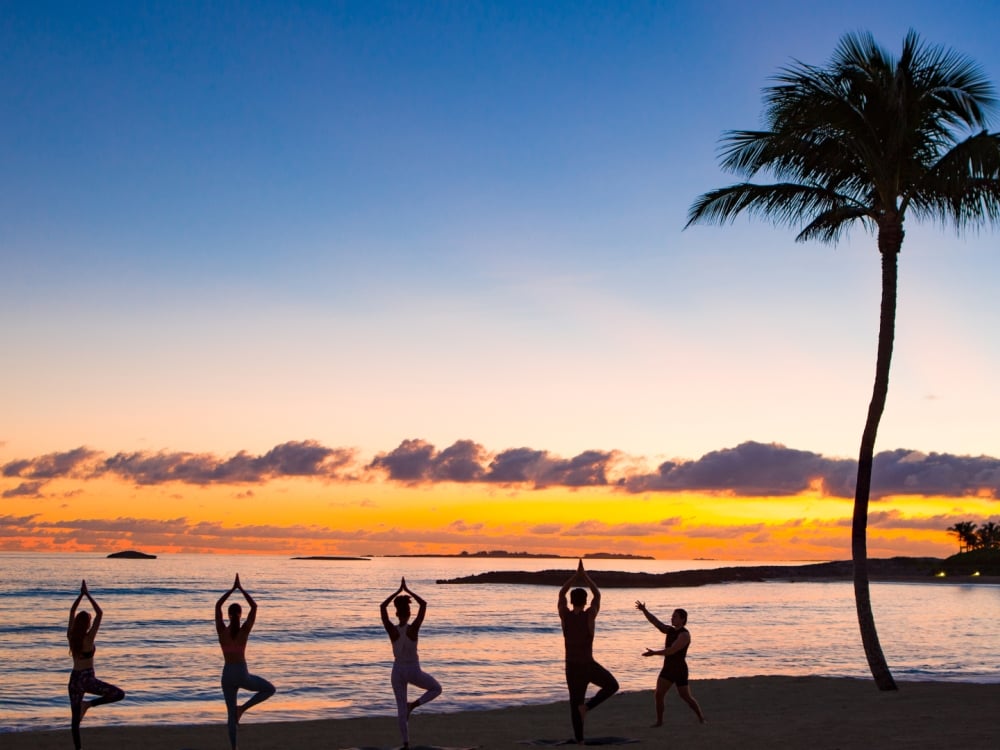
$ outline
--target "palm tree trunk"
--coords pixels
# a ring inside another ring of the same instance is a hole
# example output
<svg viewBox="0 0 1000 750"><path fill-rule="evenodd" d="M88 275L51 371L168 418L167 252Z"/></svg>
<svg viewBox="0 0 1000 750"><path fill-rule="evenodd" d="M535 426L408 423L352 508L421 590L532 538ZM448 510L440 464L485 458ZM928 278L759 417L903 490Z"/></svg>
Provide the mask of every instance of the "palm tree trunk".
<svg viewBox="0 0 1000 750"><path fill-rule="evenodd" d="M894 333L897 286L897 260L903 234L901 221L897 219L886 226L880 222L879 245L882 267L882 292L875 383L860 447L852 528L852 556L854 571L854 588L861 638L868 664L878 689L885 691L898 689L890 671L880 645L872 611L869 584L866 535L875 441L879 424L886 402Z"/></svg>

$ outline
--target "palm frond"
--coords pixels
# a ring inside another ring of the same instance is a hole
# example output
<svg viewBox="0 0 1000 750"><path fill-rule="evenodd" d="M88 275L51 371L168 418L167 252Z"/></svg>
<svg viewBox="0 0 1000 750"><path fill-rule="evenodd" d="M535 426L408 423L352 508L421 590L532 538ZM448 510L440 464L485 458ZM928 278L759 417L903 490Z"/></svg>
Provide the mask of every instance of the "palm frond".
<svg viewBox="0 0 1000 750"><path fill-rule="evenodd" d="M959 230L981 220L996 221L1000 216L1000 134L981 132L966 139L947 152L914 188L907 198L912 210L918 217L935 219L943 223L953 223Z"/></svg>
<svg viewBox="0 0 1000 750"><path fill-rule="evenodd" d="M963 55L943 47L920 44L915 32L910 31L904 46L912 44L913 48L911 68L914 88L934 102L941 116L947 116L952 125L963 125L969 128L987 128L990 113L996 109L998 102L995 89L982 67Z"/></svg>
<svg viewBox="0 0 1000 750"><path fill-rule="evenodd" d="M687 226L699 223L730 223L741 213L762 217L780 225L796 226L816 214L828 214L848 206L857 211L863 211L850 197L840 195L820 187L788 183L761 185L750 183L740 183L706 193L698 198L689 209Z"/></svg>
<svg viewBox="0 0 1000 750"><path fill-rule="evenodd" d="M819 214L806 226L799 233L795 239L799 242L814 240L829 243L836 242L847 227L853 224L855 220L860 220L873 230L875 226L874 221L867 211L860 206L837 206L828 211Z"/></svg>
<svg viewBox="0 0 1000 750"><path fill-rule="evenodd" d="M954 51L924 43L915 32L908 33L898 60L881 48L870 33L862 32L844 35L827 65L819 66L796 62L780 70L764 93L764 130L730 130L723 135L718 152L722 168L745 179L741 184L703 195L691 208L688 224L702 220L727 221L742 212L768 217L780 224L805 223L799 238L836 239L849 217L876 216L883 210L901 214L911 205L915 212L940 218L950 215L958 222L992 216L991 189L982 179L986 173L959 169L961 154L969 152L971 144L956 151L973 129L980 130L997 103L994 87L975 63ZM802 193L788 189L789 184L801 185ZM770 187L756 182L774 182Z"/></svg>
<svg viewBox="0 0 1000 750"><path fill-rule="evenodd" d="M823 134L805 134L764 131L731 131L724 136L720 151L721 163L724 169L749 179L762 171L782 182L799 182L804 184L821 185L832 191L855 195L868 193L871 182L865 178L865 170L839 138L827 137Z"/></svg>

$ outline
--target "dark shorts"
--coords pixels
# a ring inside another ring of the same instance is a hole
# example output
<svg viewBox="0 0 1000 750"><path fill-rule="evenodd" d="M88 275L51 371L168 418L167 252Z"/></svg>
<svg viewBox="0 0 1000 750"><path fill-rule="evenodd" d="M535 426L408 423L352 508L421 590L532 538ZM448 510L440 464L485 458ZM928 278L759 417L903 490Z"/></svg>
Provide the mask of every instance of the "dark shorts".
<svg viewBox="0 0 1000 750"><path fill-rule="evenodd" d="M659 678L667 681L682 687L688 686L689 682L689 671L686 663L678 665L672 665L664 666L659 674Z"/></svg>

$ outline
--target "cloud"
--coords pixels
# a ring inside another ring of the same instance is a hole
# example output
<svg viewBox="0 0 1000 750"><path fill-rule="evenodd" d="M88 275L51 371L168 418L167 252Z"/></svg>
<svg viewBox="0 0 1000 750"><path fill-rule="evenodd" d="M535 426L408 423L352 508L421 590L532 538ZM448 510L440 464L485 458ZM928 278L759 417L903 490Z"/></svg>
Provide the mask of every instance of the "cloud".
<svg viewBox="0 0 1000 750"><path fill-rule="evenodd" d="M23 536L22 529L33 525L34 519L38 517L37 514L33 514L24 516L13 516L9 515L0 515L0 537L15 536Z"/></svg>
<svg viewBox="0 0 1000 750"><path fill-rule="evenodd" d="M644 537L665 534L665 526L670 524L665 522L647 523L610 524L595 520L586 520L564 529L560 533L567 536L632 537Z"/></svg>
<svg viewBox="0 0 1000 750"><path fill-rule="evenodd" d="M120 453L105 459L102 471L112 473L140 484L158 484L169 481L178 481L193 484L228 484L255 483L282 477L319 477L331 479L341 478L341 473L353 463L354 451L350 449L336 449L324 447L315 441L281 443L263 455L255 456L243 451L227 459L221 459L209 454L173 453Z"/></svg>
<svg viewBox="0 0 1000 750"><path fill-rule="evenodd" d="M368 467L385 469L392 480L414 483L429 480L434 464L435 450L433 445L422 440L404 440L398 447L389 453L377 456Z"/></svg>
<svg viewBox="0 0 1000 750"><path fill-rule="evenodd" d="M529 528L529 533L539 535L553 535L561 533L563 526L560 524L548 523L550 524L539 524Z"/></svg>
<svg viewBox="0 0 1000 750"><path fill-rule="evenodd" d="M66 452L46 454L33 459L13 461L3 466L0 472L4 476L40 480L78 476L85 477L92 473L92 461L101 454L84 447L80 447Z"/></svg>
<svg viewBox="0 0 1000 750"><path fill-rule="evenodd" d="M292 477L316 477L326 479L344 480L352 478L350 473L355 463L355 450L347 448L328 448L315 441L285 442L258 456L242 451L226 459L214 455L182 452L120 452L110 456L82 447L63 453L49 454L32 459L19 459L0 466L0 473L5 477L14 477L38 481L36 492L44 481L69 478L94 479L106 476L115 476L140 485L153 485L175 482L198 485L259 483L274 479Z"/></svg>
<svg viewBox="0 0 1000 750"><path fill-rule="evenodd" d="M746 442L735 447L711 452L696 461L668 461L661 464L655 474L631 476L625 480L625 487L632 492L671 490L729 491L743 496L768 496L793 495L807 490L819 480L827 491L835 495L842 495L849 485L853 486L854 462L841 459L829 459L810 452L790 449L780 445Z"/></svg>
<svg viewBox="0 0 1000 750"><path fill-rule="evenodd" d="M871 511L868 516L868 529L942 531L957 523L970 520L969 514L957 509L948 514L937 514L929 516L918 516L908 515L899 510L894 509L886 511ZM850 528L852 524L852 519L849 515L842 518L826 521L812 521L810 525L825 527L837 527Z"/></svg>
<svg viewBox="0 0 1000 750"><path fill-rule="evenodd" d="M109 455L83 447L68 451L12 461L0 467L0 477L23 480L3 492L3 498L39 496L46 482L58 479L92 479L112 476L141 485L176 483L196 485L250 485L285 478L311 478L326 481L361 481L380 476L388 481L413 485L443 482L488 484L529 489L611 487L630 493L669 492L725 493L738 497L792 497L809 490L835 497L853 498L857 464L855 460L825 457L816 453L752 441L708 453L695 460L669 460L650 472L642 460L616 451L588 450L568 459L531 447L509 448L493 454L480 444L464 438L441 450L424 439L408 439L362 464L354 448L331 448L312 440L285 442L258 456L243 450L227 458L205 453L139 451ZM1000 459L895 450L876 454L871 494L873 501L891 495L980 496L1000 498Z"/></svg>
<svg viewBox="0 0 1000 750"><path fill-rule="evenodd" d="M735 447L712 452L695 461L669 461L660 465L655 474L636 474L623 480L625 488L632 492L661 491L727 491L740 496L772 496L795 495L817 485L829 496L853 498L857 466L855 460L827 458L815 453L791 449L781 445L746 442ZM984 456L974 457L895 450L875 455L871 493L873 500L892 495L937 495L958 497L984 493L995 498L1000 496L1000 460Z"/></svg>
<svg viewBox="0 0 1000 750"><path fill-rule="evenodd" d="M758 535L765 532L769 527L763 523L753 523L751 524L716 526L688 526L683 529L683 533L686 538L727 539L736 539L748 534Z"/></svg>
<svg viewBox="0 0 1000 750"><path fill-rule="evenodd" d="M23 482L11 489L4 491L1 496L4 498L25 497L43 497L40 491L45 482L37 481L31 482Z"/></svg>
<svg viewBox="0 0 1000 750"><path fill-rule="evenodd" d="M670 532L671 527L679 526L682 522L681 517L673 517L654 522L640 523L625 523L613 524L593 519L585 520L572 525L552 524L541 524L531 527L528 531L533 534L544 536L560 536L577 537L586 536L609 537L636 537L659 536Z"/></svg>
<svg viewBox="0 0 1000 750"><path fill-rule="evenodd" d="M613 453L588 451L569 459L554 457L547 452L528 448L509 449L501 452L491 459L483 446L470 440L460 440L439 453L432 444L422 440L405 440L395 449L377 456L369 465L369 469L384 470L390 480L411 483L447 481L469 483L526 484L539 488L551 486L582 487L608 485L607 470Z"/></svg>
<svg viewBox="0 0 1000 750"><path fill-rule="evenodd" d="M96 549L115 548L130 544L189 550L294 551L302 542L324 542L335 543L365 539L368 535L364 530L331 528L326 526L295 524L285 526L265 524L225 526L218 522L192 521L184 517L164 520L128 517L105 519L82 518L53 521L40 521L38 515L15 516L3 514L0 518L0 537L46 537L56 544L75 544Z"/></svg>
<svg viewBox="0 0 1000 750"><path fill-rule="evenodd" d="M580 487L605 486L609 484L608 469L615 453L590 450L568 460L552 456L548 452L526 448L519 448L502 451L491 461L483 481L504 484L529 483L539 488L551 486Z"/></svg>
<svg viewBox="0 0 1000 750"><path fill-rule="evenodd" d="M485 528L485 524L481 523L476 523L470 524L461 519L459 519L448 524L447 528L450 530L463 533L477 533L482 532Z"/></svg>
<svg viewBox="0 0 1000 750"><path fill-rule="evenodd" d="M874 459L872 492L882 495L889 494L918 494L952 496L963 496L988 491L995 499L1000 493L1000 460L983 456L975 457L933 453L928 454L903 450L880 452Z"/></svg>
<svg viewBox="0 0 1000 750"><path fill-rule="evenodd" d="M465 483L481 481L484 473L483 464L487 453L482 446L470 440L459 440L439 453L430 443L423 440L404 440L395 450L379 455L369 464L368 469L383 469L391 480L409 483L436 481L459 482Z"/></svg>

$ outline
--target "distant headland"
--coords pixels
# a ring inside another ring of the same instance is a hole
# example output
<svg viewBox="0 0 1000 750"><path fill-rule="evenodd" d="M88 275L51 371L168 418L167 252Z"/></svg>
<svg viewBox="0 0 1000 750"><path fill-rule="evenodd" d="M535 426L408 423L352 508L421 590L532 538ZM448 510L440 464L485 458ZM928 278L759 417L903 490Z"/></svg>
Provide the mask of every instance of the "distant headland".
<svg viewBox="0 0 1000 750"><path fill-rule="evenodd" d="M124 551L111 553L105 557L110 558L139 559L157 559L156 555L144 553L139 551L131 550Z"/></svg>
<svg viewBox="0 0 1000 750"><path fill-rule="evenodd" d="M787 566L769 565L690 570L662 573L611 571L589 571L592 578L601 588L635 588L690 587L723 583L781 581L852 580L854 564L848 560ZM995 583L1000 579L1000 560L976 560L973 565L964 553L947 559L898 557L885 559L871 559L867 562L871 581ZM495 571L449 579L438 579L437 584L518 584L562 586L571 570L545 570L541 571Z"/></svg>
<svg viewBox="0 0 1000 750"><path fill-rule="evenodd" d="M579 556L570 556L547 553L514 552L503 550L485 550L473 552L463 551L459 553L443 554L432 554L428 553L388 555L385 557L434 558L503 558L526 559L571 559L576 560ZM630 554L598 552L581 555L585 559L649 560L656 559L651 556L634 555Z"/></svg>
<svg viewBox="0 0 1000 750"><path fill-rule="evenodd" d="M370 558L366 557L338 556L297 556L289 559L296 560L323 561L370 561Z"/></svg>

